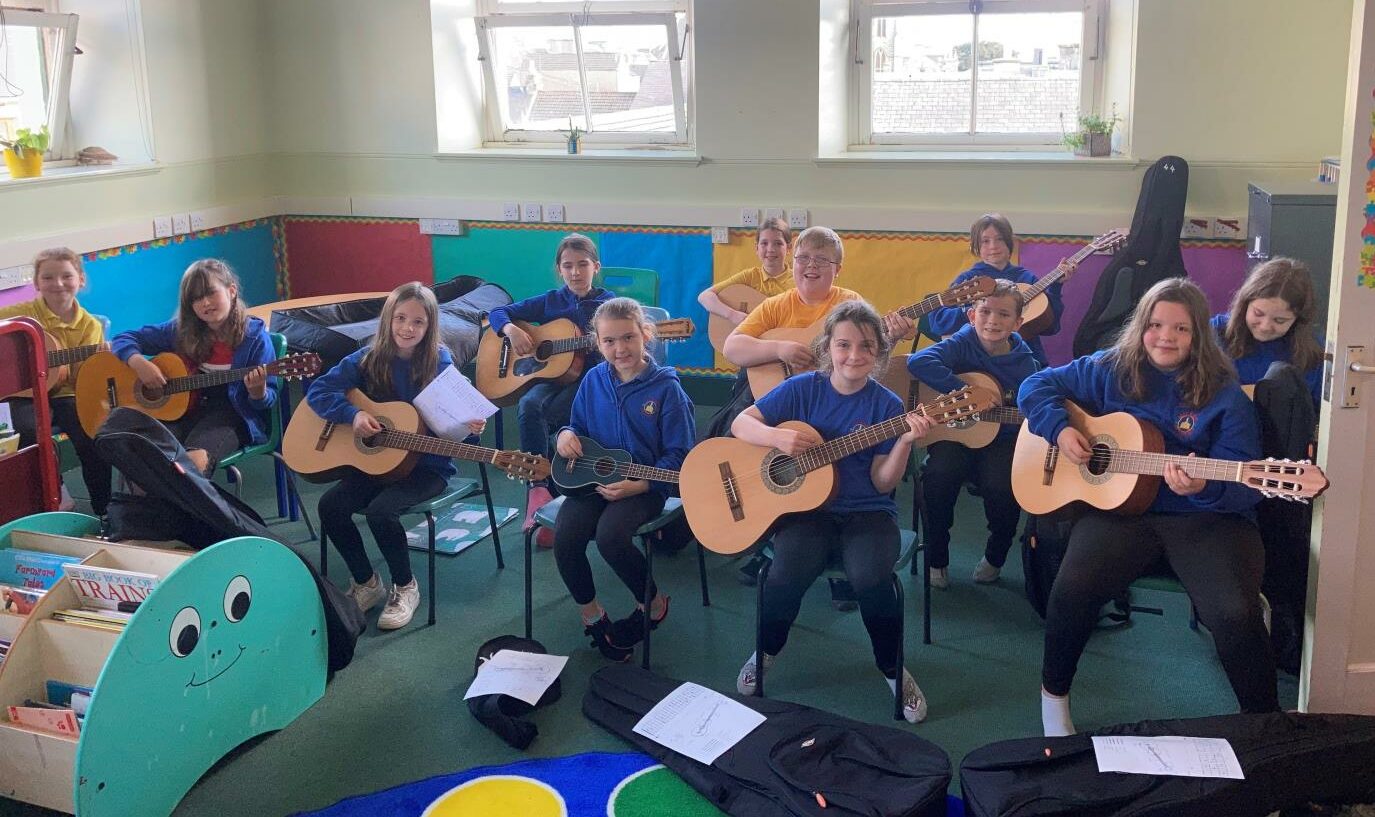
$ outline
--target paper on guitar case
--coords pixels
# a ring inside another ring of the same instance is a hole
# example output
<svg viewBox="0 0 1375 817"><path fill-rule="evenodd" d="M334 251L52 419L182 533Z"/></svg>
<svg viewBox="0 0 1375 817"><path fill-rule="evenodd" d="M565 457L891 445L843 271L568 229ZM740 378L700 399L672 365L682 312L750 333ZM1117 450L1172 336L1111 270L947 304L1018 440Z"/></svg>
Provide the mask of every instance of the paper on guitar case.
<svg viewBox="0 0 1375 817"><path fill-rule="evenodd" d="M765 716L709 688L688 682L677 688L647 712L633 728L634 732L645 736L672 750L709 765L766 720Z"/></svg>
<svg viewBox="0 0 1375 817"><path fill-rule="evenodd" d="M1206 738L1174 736L1136 737L1126 736L1094 736L1092 739L1099 771L1211 778L1244 779L1244 775L1234 751L1229 742L1221 738Z"/></svg>
<svg viewBox="0 0 1375 817"><path fill-rule="evenodd" d="M558 676L568 661L568 657L508 650L502 649L481 664L474 680L465 694L464 700L491 694L505 694L535 705Z"/></svg>
<svg viewBox="0 0 1375 817"><path fill-rule="evenodd" d="M471 432L465 425L469 422L485 419L495 414L498 408L488 400L454 367L450 366L423 389L413 402L428 428L437 436L462 442Z"/></svg>

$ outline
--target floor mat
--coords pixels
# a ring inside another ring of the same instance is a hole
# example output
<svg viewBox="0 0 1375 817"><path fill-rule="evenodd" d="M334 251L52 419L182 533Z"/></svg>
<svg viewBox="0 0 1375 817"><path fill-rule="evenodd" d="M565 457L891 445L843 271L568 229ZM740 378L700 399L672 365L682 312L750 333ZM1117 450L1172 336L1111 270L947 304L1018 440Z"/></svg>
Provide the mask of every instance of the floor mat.
<svg viewBox="0 0 1375 817"><path fill-rule="evenodd" d="M456 503L443 513L436 516L436 552L446 555L456 555L490 534L491 530L485 504ZM407 531L407 541L410 548L425 551L428 546L428 533L427 524L423 519ZM518 514L515 508L494 506L494 512L499 526L506 524Z"/></svg>

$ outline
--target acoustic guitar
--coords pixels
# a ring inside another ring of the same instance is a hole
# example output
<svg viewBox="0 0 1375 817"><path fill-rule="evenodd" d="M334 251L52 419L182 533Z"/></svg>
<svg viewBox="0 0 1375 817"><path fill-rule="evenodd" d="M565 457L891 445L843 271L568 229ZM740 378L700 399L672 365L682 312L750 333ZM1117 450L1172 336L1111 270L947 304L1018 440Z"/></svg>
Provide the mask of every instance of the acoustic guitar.
<svg viewBox="0 0 1375 817"><path fill-rule="evenodd" d="M676 484L680 481L680 472L635 463L628 451L617 449L607 449L588 437L578 436L584 454L577 458L567 458L556 452L552 460L551 475L554 482L566 493L575 495L588 492L598 485L608 485L627 479L650 480Z"/></svg>
<svg viewBox="0 0 1375 817"><path fill-rule="evenodd" d="M768 296L744 284L734 284L723 289L716 295L724 304L747 314L762 303ZM708 333L711 345L718 351L722 351L725 340L736 327L728 319L714 314L709 314Z"/></svg>
<svg viewBox="0 0 1375 817"><path fill-rule="evenodd" d="M1066 401L1070 424L1086 436L1094 452L1085 465L1074 465L1060 455L1059 448L1035 434L1023 423L1012 460L1012 488L1019 505L1031 514L1046 514L1077 501L1102 510L1127 515L1140 515L1154 503L1166 464L1178 464L1193 478L1237 482L1268 496L1303 502L1323 494L1329 482L1319 467L1306 461L1265 459L1246 462L1165 454L1160 430L1123 411L1094 417L1072 402Z"/></svg>
<svg viewBox="0 0 1375 817"><path fill-rule="evenodd" d="M981 387L999 396L999 404L971 416L950 421L932 428L922 439L924 446L935 442L952 441L971 449L986 447L995 439L1002 425L1018 425L1025 419L1015 405L1002 405L1003 390L996 379L982 371L955 375L968 385ZM905 357L894 357L880 381L902 399L906 410L913 410L920 404L929 403L939 397L939 393L912 377L906 368Z"/></svg>
<svg viewBox="0 0 1375 817"><path fill-rule="evenodd" d="M143 385L133 370L112 352L102 351L92 355L80 368L75 386L76 407L82 427L92 438L114 406L128 406L165 422L181 418L191 406L191 392L241 380L257 366L189 374L184 360L175 353L165 352L150 359L168 381L158 388ZM301 379L316 376L322 368L321 358L316 353L295 353L266 364L267 374L285 379Z"/></svg>
<svg viewBox="0 0 1375 817"><path fill-rule="evenodd" d="M384 481L396 481L408 475L421 455L426 453L492 465L514 480L537 481L549 476L549 462L544 457L517 451L506 451L478 446L427 435L419 414L411 404L399 401L376 403L355 388L346 395L352 404L373 415L384 428L382 432L367 438L359 437L351 426L326 421L313 411L304 399L298 404L282 439L282 455L290 468L310 482L330 482L356 471Z"/></svg>
<svg viewBox="0 0 1375 817"><path fill-rule="evenodd" d="M731 438L710 438L699 443L689 453L682 466L680 486L685 514L697 540L707 549L726 555L742 552L762 538L780 516L817 509L830 498L836 487L835 461L903 434L909 429L906 413L833 439L796 456ZM913 412L943 422L970 416L995 404L995 395L967 387L917 407ZM789 420L778 427L814 431L807 423Z"/></svg>
<svg viewBox="0 0 1375 817"><path fill-rule="evenodd" d="M72 367L104 349L106 344L101 343L65 348L60 340L51 333L44 331L46 353L48 390L51 393L70 379ZM2 399L10 397L32 397L32 389L26 389L11 395L5 395Z"/></svg>
<svg viewBox="0 0 1375 817"><path fill-rule="evenodd" d="M1022 325L1017 332L1024 338L1035 337L1050 327L1054 319L1048 297L1044 293L1051 285L1062 280L1067 273L1065 266L1074 267L1093 254L1101 252L1116 252L1128 239L1127 230L1115 228L1096 238L1067 259L1064 266L1059 266L1041 278L1034 284L1017 283L1017 287L1023 294Z"/></svg>
<svg viewBox="0 0 1375 817"><path fill-rule="evenodd" d="M515 325L529 333L535 346L533 354L523 355L516 352L507 337L490 331L483 332L477 353L475 387L488 399L499 405L510 405L525 388L539 381L574 382L582 374L586 352L596 347L595 336L583 330L570 320L559 319L536 326L520 321L514 321ZM689 339L696 329L691 319L680 318L657 322L654 326L657 339L663 343Z"/></svg>
<svg viewBox="0 0 1375 817"><path fill-rule="evenodd" d="M983 297L993 290L995 280L980 275L936 294L929 295L915 303L899 308L897 312L914 321L941 308L966 305ZM757 400L789 377L811 370L795 367L780 361L773 361L748 367L747 374L752 394ZM764 332L760 337L764 340L788 340L810 346L823 331L825 321L824 317L807 327L798 329L775 329Z"/></svg>

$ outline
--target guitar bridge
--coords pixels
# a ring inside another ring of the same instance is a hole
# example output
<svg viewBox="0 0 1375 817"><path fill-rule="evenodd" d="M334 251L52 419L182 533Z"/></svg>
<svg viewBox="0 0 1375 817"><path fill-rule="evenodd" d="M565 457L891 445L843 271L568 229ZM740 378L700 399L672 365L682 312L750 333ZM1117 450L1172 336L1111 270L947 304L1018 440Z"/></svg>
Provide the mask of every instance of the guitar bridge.
<svg viewBox="0 0 1375 817"><path fill-rule="evenodd" d="M1047 451L1043 463L1042 482L1042 486L1050 486L1053 481L1055 469L1058 462L1059 451L1057 446L1050 446Z"/></svg>
<svg viewBox="0 0 1375 817"><path fill-rule="evenodd" d="M720 462L719 467L723 486L729 507L734 521L739 522L743 520L744 514L739 495L736 489L735 481L729 462Z"/></svg>
<svg viewBox="0 0 1375 817"><path fill-rule="evenodd" d="M503 336L502 340L498 363L498 377L503 378L507 376L509 365L509 361L511 350L511 343L509 338Z"/></svg>
<svg viewBox="0 0 1375 817"><path fill-rule="evenodd" d="M333 435L336 425L334 422L325 422L314 446L315 451L319 452L324 451Z"/></svg>
<svg viewBox="0 0 1375 817"><path fill-rule="evenodd" d="M113 378L107 378L106 382L107 398L107 406L110 410L120 405L118 395L116 380Z"/></svg>

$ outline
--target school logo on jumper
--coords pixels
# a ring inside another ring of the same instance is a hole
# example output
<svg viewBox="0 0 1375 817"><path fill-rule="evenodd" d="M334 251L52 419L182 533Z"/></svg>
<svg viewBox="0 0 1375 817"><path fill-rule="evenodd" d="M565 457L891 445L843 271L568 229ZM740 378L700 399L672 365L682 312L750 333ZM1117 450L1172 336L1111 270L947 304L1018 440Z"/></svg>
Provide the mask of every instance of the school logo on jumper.
<svg viewBox="0 0 1375 817"><path fill-rule="evenodd" d="M853 432L859 431L865 428L868 424L861 421L855 423L849 431Z"/></svg>
<svg viewBox="0 0 1375 817"><path fill-rule="evenodd" d="M649 400L644 403L641 409L642 413L648 416L652 416L656 414L658 410L658 406L657 401Z"/></svg>
<svg viewBox="0 0 1375 817"><path fill-rule="evenodd" d="M1176 428L1182 435L1189 435L1192 431L1196 423L1197 417L1196 413L1185 413L1178 416L1176 423Z"/></svg>

